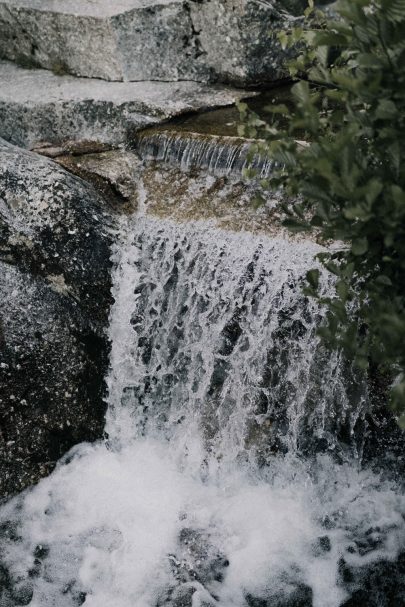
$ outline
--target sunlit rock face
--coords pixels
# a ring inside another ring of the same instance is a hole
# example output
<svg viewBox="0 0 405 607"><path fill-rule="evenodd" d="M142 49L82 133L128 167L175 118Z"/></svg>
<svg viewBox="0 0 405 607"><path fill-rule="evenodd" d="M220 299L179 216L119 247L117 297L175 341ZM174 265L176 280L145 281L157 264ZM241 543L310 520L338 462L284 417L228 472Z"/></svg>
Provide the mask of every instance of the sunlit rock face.
<svg viewBox="0 0 405 607"><path fill-rule="evenodd" d="M1 0L0 5L0 26L2 33L0 44L0 56L27 66L47 68L56 72L109 80L172 80L227 81L244 84L277 79L283 74L281 67L283 54L276 40L276 33L289 22L293 14L302 14L306 3L300 0L277 2L242 0L121 0L114 2L107 0L74 0L67 3L60 3L49 0Z"/></svg>
<svg viewBox="0 0 405 607"><path fill-rule="evenodd" d="M67 173L51 161L21 150L0 141L0 425L1 495L10 494L33 482L51 469L58 458L75 443L101 436L104 412L103 393L108 351L104 330L107 321L110 298L110 234L107 230L109 213L92 187Z"/></svg>

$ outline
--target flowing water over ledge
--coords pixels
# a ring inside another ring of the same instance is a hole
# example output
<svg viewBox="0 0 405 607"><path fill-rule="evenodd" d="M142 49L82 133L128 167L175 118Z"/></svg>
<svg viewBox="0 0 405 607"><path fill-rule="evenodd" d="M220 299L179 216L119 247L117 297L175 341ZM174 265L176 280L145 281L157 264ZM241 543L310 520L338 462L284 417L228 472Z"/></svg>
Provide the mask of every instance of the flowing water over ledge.
<svg viewBox="0 0 405 607"><path fill-rule="evenodd" d="M169 130L158 130L144 131L134 139L134 146L140 157L144 160L157 162L180 168L184 171L195 169L203 170L215 176L226 176L235 175L242 176L246 170L255 170L258 179L268 178L276 165L273 161L252 152L255 141L243 138L214 135L207 135L191 132L177 132Z"/></svg>
<svg viewBox="0 0 405 607"><path fill-rule="evenodd" d="M184 171L199 169L218 177L227 176L242 177L248 168L256 171L257 180L269 178L277 165L269 158L253 151L258 140L241 137L238 131L243 122L239 110L235 105L177 118L161 127L146 129L133 135L132 145L142 159L178 168ZM281 84L277 87L245 100L250 110L256 113L259 119L270 120L272 106L282 103L291 108L291 84Z"/></svg>
<svg viewBox="0 0 405 607"><path fill-rule="evenodd" d="M363 419L369 405L364 382L341 360L322 351L315 333L323 312L301 295L300 284L319 247L311 242L292 243L276 238L221 231L202 221L180 225L165 219L138 216L122 227L121 240L115 251L114 306L111 313L110 336L112 345L106 442L96 445L79 445L68 454L49 478L2 507L0 515L3 538L1 548L2 606L69 607L82 604L92 607L339 607L369 584L368 572L382 562L394 571L396 559L405 548L405 498L398 486L360 465ZM368 601L370 606L401 605L403 595L397 594L398 603Z"/></svg>

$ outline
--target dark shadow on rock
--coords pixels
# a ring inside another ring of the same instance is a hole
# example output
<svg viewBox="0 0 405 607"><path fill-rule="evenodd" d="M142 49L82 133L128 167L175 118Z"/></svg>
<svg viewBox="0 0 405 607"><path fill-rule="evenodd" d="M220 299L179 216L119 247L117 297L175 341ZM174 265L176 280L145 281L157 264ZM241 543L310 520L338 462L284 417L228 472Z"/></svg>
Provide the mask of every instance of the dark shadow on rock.
<svg viewBox="0 0 405 607"><path fill-rule="evenodd" d="M114 218L109 208L91 185L71 175L49 160L19 149L0 140L0 477L0 496L6 497L37 481L40 477L48 474L60 457L76 443L101 438L104 424L105 404L105 388L104 379L108 366L109 347L106 332L111 296L111 273L110 250Z"/></svg>

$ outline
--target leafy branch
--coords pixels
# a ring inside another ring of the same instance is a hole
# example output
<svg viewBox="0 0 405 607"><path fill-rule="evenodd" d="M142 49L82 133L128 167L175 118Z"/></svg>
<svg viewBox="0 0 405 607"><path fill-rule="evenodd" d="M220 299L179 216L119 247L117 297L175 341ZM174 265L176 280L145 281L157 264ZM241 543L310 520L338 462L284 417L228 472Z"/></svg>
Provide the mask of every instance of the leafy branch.
<svg viewBox="0 0 405 607"><path fill-rule="evenodd" d="M285 224L293 231L316 231L324 242L343 241L344 247L325 251L319 257L324 266L336 276L335 296L322 300L328 307L326 321L319 331L323 339L331 348L343 348L361 368L377 367L392 378L390 397L392 407L400 415L399 422L405 428L405 70L405 0L339 0L334 7L335 16L327 15L309 3L304 26L280 34L281 45L296 50L294 60L289 63L290 76L298 82L292 87L293 110L283 105L268 107L270 120L264 121L240 104L244 125L240 132L260 139L255 151L274 160L278 167L268 185L283 189L298 201L293 205L284 205ZM317 269L307 274L306 294L319 298ZM297 140L309 142L304 146Z"/></svg>

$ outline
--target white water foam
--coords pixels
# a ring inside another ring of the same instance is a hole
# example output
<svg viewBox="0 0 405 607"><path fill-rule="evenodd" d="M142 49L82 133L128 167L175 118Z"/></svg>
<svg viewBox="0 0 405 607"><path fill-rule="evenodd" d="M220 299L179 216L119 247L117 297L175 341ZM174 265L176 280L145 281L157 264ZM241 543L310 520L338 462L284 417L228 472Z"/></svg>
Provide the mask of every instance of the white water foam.
<svg viewBox="0 0 405 607"><path fill-rule="evenodd" d="M187 229L153 219L139 218L123 231L125 240L115 253L114 306L111 315L112 356L109 384L108 441L97 445L81 445L73 449L51 476L1 508L0 521L4 536L0 559L8 574L0 605L5 606L29 604L33 607L148 607L181 605L231 607L255 605L250 597L283 607L300 591L314 607L339 607L349 594L340 574L342 557L348 566L361 566L383 559L394 560L405 545L405 500L398 488L371 471L362 469L350 450L342 449L347 463L337 463L331 454L303 457L300 446L312 423L317 425L316 438L325 438L329 453L340 449L334 430L345 424L353 430L367 403L363 398L351 403L343 381L340 361L322 358L315 332L320 313L314 304L302 301L297 283L311 262L315 247L307 243L299 245L212 230L207 224L191 224ZM279 453L262 450L269 443L279 448ZM322 361L321 379L317 380L317 362Z"/></svg>

